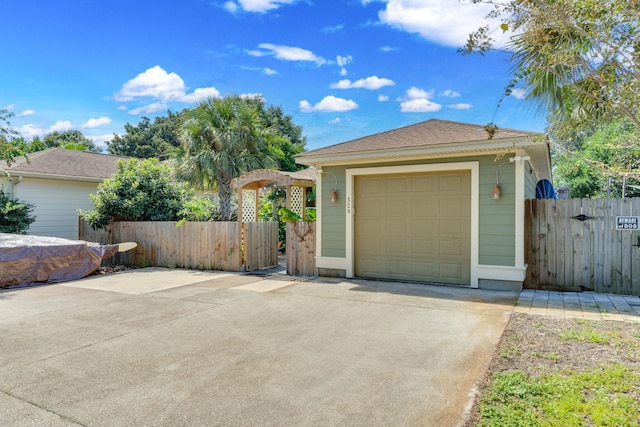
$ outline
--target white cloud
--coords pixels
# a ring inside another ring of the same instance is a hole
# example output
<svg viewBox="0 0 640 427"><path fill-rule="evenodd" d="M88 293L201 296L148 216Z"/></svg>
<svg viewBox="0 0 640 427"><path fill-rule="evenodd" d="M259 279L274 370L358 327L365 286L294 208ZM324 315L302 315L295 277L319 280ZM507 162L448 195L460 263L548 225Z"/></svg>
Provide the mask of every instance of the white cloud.
<svg viewBox="0 0 640 427"><path fill-rule="evenodd" d="M343 67L340 71L340 76L344 76L347 75L347 71L346 68Z"/></svg>
<svg viewBox="0 0 640 427"><path fill-rule="evenodd" d="M17 129L18 133L27 139L30 139L36 136L40 136L44 134L45 133L44 129L41 128L36 125L32 124L27 124Z"/></svg>
<svg viewBox="0 0 640 427"><path fill-rule="evenodd" d="M252 98L264 100L262 93L245 93L238 95L242 98L247 99L252 99Z"/></svg>
<svg viewBox="0 0 640 427"><path fill-rule="evenodd" d="M423 98L432 98L433 96L433 91L428 92L422 89L414 87L412 87L406 91L406 97L410 99Z"/></svg>
<svg viewBox="0 0 640 427"><path fill-rule="evenodd" d="M381 102L385 102L389 100L389 97L385 95L380 94L378 97L378 101Z"/></svg>
<svg viewBox="0 0 640 427"><path fill-rule="evenodd" d="M376 90L386 86L391 86L395 85L395 81L385 78L380 78L376 76L372 76L352 82L347 79L341 80L338 82L330 85L331 88L339 89L362 88L372 90Z"/></svg>
<svg viewBox="0 0 640 427"><path fill-rule="evenodd" d="M353 59L351 55L343 56L338 55L336 58L336 59L338 66L343 67L352 61Z"/></svg>
<svg viewBox="0 0 640 427"><path fill-rule="evenodd" d="M470 32L475 31L478 27L489 24L491 29L497 29L490 34L496 41L496 46L503 46L508 39L509 33L504 34L499 27L500 21L488 21L484 18L492 9L490 2L484 3L476 3L451 0L380 0L387 5L384 10L380 10L378 14L380 22L410 33L416 33L425 39L446 46L459 47L464 45Z"/></svg>
<svg viewBox="0 0 640 427"><path fill-rule="evenodd" d="M94 128L108 124L112 121L110 118L106 117L102 116L104 117L96 118L92 118L80 126L82 128L91 129L89 128Z"/></svg>
<svg viewBox="0 0 640 427"><path fill-rule="evenodd" d="M343 29L345 25L341 24L337 24L339 25L332 26L328 26L321 29L322 32L332 34L337 32Z"/></svg>
<svg viewBox="0 0 640 427"><path fill-rule="evenodd" d="M284 5L293 3L294 0L237 0L237 2L233 1L228 1L224 4L224 8L228 11L233 13L237 11L241 8L245 11L250 12L264 13L270 10L279 8Z"/></svg>
<svg viewBox="0 0 640 427"><path fill-rule="evenodd" d="M451 90L445 90L445 91L439 94L439 96L455 98L456 97L460 97L461 95L459 92Z"/></svg>
<svg viewBox="0 0 640 427"><path fill-rule="evenodd" d="M300 101L299 108L302 112L343 112L352 110L358 108L358 104L354 101L332 96L327 96L313 106L306 100Z"/></svg>
<svg viewBox="0 0 640 427"><path fill-rule="evenodd" d="M142 113L148 114L160 111L167 108L168 102L195 103L200 102L211 97L220 97L219 91L215 87L197 88L191 93L187 94L185 84L181 77L175 73L168 73L158 65L148 69L125 83L120 91L116 92L113 97L116 101L125 102L129 102L141 99L150 99L156 101L129 111L129 114L136 115Z"/></svg>
<svg viewBox="0 0 640 427"><path fill-rule="evenodd" d="M16 116L20 117L26 117L35 114L35 111L30 109L28 109L21 112L21 113Z"/></svg>
<svg viewBox="0 0 640 427"><path fill-rule="evenodd" d="M9 105L5 106L7 107L2 108L2 110L10 111L14 109L15 108L15 104L11 104Z"/></svg>
<svg viewBox="0 0 640 427"><path fill-rule="evenodd" d="M266 75L273 75L277 74L277 71L267 67L266 67L261 71Z"/></svg>
<svg viewBox="0 0 640 427"><path fill-rule="evenodd" d="M515 97L517 99L525 99L527 94L527 91L524 89L520 88L516 88L511 90L511 96Z"/></svg>
<svg viewBox="0 0 640 427"><path fill-rule="evenodd" d="M228 1L223 4L224 9L231 13L235 13L239 9L239 5L236 3L232 1Z"/></svg>
<svg viewBox="0 0 640 427"><path fill-rule="evenodd" d="M143 106L130 110L129 114L133 115L146 114L150 114L158 112L164 110L168 108L167 104L161 102L158 102Z"/></svg>
<svg viewBox="0 0 640 427"><path fill-rule="evenodd" d="M181 102L190 103L198 103L206 100L210 98L216 98L220 97L220 92L212 86L208 88L200 88L193 90L195 91L190 94L182 96Z"/></svg>
<svg viewBox="0 0 640 427"><path fill-rule="evenodd" d="M114 94L114 100L125 102L131 101L137 98L155 98L161 101L166 102L179 99L185 95L185 84L181 77L174 73L168 73L157 65L139 74L134 78L126 82L120 91Z"/></svg>
<svg viewBox="0 0 640 427"><path fill-rule="evenodd" d="M308 50L296 47L278 45L267 43L261 43L258 47L263 50L256 50L248 51L247 53L252 56L263 56L272 55L281 60L290 61L314 62L318 65L322 65L328 62L325 59L316 55L312 52Z"/></svg>
<svg viewBox="0 0 640 427"><path fill-rule="evenodd" d="M327 122L330 124L339 124L343 122L348 122L351 120L348 118L343 118L337 117Z"/></svg>
<svg viewBox="0 0 640 427"><path fill-rule="evenodd" d="M458 104L453 104L448 106L448 108L459 110L468 110L472 108L472 104L468 103L456 103Z"/></svg>
<svg viewBox="0 0 640 427"><path fill-rule="evenodd" d="M401 112L434 112L439 111L442 107L441 105L429 100L433 97L433 91L426 91L422 89L414 87L412 87L407 90L404 97L399 99L401 102Z"/></svg>
<svg viewBox="0 0 640 427"><path fill-rule="evenodd" d="M62 132L73 129L74 127L70 121L57 121L56 123L49 128L47 132L49 133L54 132Z"/></svg>
<svg viewBox="0 0 640 427"><path fill-rule="evenodd" d="M386 46L381 46L380 49L380 51L385 52L385 53L399 50L400 49L396 47Z"/></svg>
<svg viewBox="0 0 640 427"><path fill-rule="evenodd" d="M114 134L105 134L107 135L87 136L90 140L91 140L99 147L103 148L107 146L107 142L109 142L114 138Z"/></svg>

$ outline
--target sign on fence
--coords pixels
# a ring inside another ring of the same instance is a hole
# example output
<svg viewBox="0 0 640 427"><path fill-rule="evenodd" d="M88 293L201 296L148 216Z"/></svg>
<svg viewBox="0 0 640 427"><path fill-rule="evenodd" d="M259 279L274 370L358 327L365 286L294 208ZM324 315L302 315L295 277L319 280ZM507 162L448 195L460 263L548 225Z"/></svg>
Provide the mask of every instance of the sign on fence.
<svg viewBox="0 0 640 427"><path fill-rule="evenodd" d="M640 230L640 217L636 216L616 216L616 230Z"/></svg>

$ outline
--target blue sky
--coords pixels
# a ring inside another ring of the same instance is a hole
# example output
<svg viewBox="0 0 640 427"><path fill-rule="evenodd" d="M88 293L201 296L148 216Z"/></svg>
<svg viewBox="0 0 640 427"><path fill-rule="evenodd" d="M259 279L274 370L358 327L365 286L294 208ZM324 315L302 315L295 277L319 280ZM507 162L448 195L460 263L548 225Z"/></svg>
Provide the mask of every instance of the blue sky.
<svg viewBox="0 0 640 427"><path fill-rule="evenodd" d="M57 130L78 129L101 145L115 133L124 133L124 123L137 124L143 116L152 117L194 106L206 97L230 94L261 94L268 104L280 105L303 129L309 150L434 118L481 124L494 120L499 126L532 131L544 131L544 117L534 114L518 90L496 111L496 106L509 79L508 52L498 52L483 56L458 54L456 49L463 45L469 32L485 23L486 9L467 0L181 0L22 0L1 2L0 40L4 41L0 71L0 107L13 111L12 125L27 138ZM503 44L505 37L499 29L492 34Z"/></svg>

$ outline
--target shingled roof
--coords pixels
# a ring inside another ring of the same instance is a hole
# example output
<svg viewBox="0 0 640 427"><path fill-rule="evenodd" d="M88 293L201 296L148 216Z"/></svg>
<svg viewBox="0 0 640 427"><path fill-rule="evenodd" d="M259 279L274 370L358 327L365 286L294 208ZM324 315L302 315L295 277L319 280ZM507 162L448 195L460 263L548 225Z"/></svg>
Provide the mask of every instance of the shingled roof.
<svg viewBox="0 0 640 427"><path fill-rule="evenodd" d="M521 138L535 135L535 133L502 128L499 129L490 141L484 126L436 119L430 120L341 143L299 154L296 158L303 159L307 157L355 153L369 151L424 147L456 143L478 142L482 141L493 142L500 140Z"/></svg>
<svg viewBox="0 0 640 427"><path fill-rule="evenodd" d="M117 156L86 151L70 150L58 147L28 154L28 161L22 157L17 158L9 167L4 161L0 162L0 169L6 170L11 175L20 175L34 177L57 177L61 179L73 179L93 181L101 181L111 176L117 169L117 160L128 160L130 157Z"/></svg>

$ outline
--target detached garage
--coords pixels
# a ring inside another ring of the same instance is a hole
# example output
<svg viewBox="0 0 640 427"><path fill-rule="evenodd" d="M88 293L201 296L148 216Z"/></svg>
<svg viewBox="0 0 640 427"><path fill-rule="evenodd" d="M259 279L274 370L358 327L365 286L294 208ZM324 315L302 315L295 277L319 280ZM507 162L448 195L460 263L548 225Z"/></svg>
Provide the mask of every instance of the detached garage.
<svg viewBox="0 0 640 427"><path fill-rule="evenodd" d="M297 156L297 163L314 166L318 169L317 196L316 266L320 275L449 284L488 288L521 288L526 272L523 246L524 220L524 199L534 197L537 180L551 178L549 148L533 133L502 128L490 139L482 126L433 119L410 126L307 152Z"/></svg>

